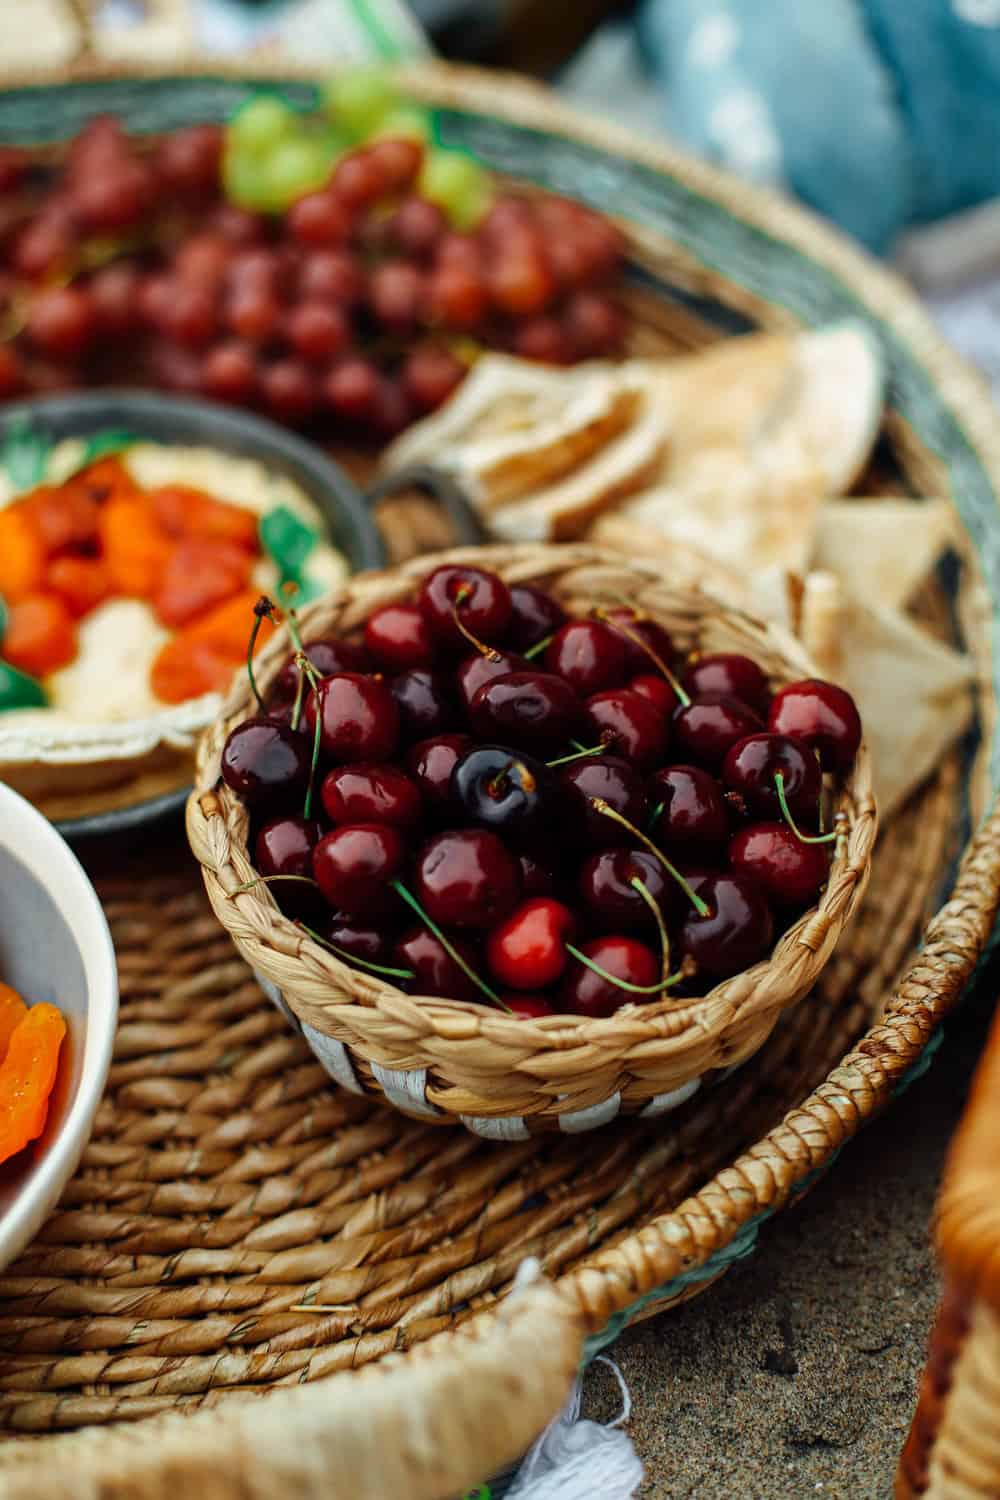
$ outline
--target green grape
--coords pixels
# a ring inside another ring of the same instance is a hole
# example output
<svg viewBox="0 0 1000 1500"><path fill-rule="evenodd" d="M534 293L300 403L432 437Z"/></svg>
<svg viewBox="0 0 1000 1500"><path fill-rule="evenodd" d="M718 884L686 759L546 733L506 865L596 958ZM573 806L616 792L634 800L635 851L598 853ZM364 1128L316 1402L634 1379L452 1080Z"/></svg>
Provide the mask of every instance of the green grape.
<svg viewBox="0 0 1000 1500"><path fill-rule="evenodd" d="M271 202L276 209L282 209L306 194L324 185L329 177L333 159L327 143L303 136L280 143L263 164Z"/></svg>
<svg viewBox="0 0 1000 1500"><path fill-rule="evenodd" d="M296 114L283 100L273 95L259 95L242 107L229 123L227 130L228 139L241 149L256 154L265 154L295 133L299 122Z"/></svg>
<svg viewBox="0 0 1000 1500"><path fill-rule="evenodd" d="M357 139L367 138L378 126L385 115L397 107L400 101L394 82L384 68L375 65L367 67L360 67L335 75L323 89L323 107L328 115Z"/></svg>
<svg viewBox="0 0 1000 1500"><path fill-rule="evenodd" d="M489 201L490 188L487 174L472 157L457 151L433 150L425 160L418 183L418 190L422 196L438 204L458 226L467 228L479 217Z"/></svg>
<svg viewBox="0 0 1000 1500"><path fill-rule="evenodd" d="M430 140L431 124L428 113L415 106L402 106L388 112L381 120L372 138L414 139L423 142Z"/></svg>
<svg viewBox="0 0 1000 1500"><path fill-rule="evenodd" d="M249 154L229 142L223 155L222 164L222 182L226 197L238 206L255 211L266 211L272 208L270 189L267 176L268 162L266 158Z"/></svg>

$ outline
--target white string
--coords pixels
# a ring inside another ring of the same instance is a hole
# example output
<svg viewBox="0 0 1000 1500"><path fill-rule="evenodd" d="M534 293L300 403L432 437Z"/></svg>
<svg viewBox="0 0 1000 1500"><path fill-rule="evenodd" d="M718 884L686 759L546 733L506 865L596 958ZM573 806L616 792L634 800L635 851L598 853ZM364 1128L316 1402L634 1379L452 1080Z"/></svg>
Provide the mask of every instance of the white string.
<svg viewBox="0 0 1000 1500"><path fill-rule="evenodd" d="M526 1457L508 1494L508 1500L631 1500L643 1478L643 1470L630 1438L621 1430L631 1414L631 1396L621 1370L612 1359L602 1356L599 1361L609 1367L617 1380L622 1397L622 1410L608 1426L580 1418L581 1384L578 1380L562 1413L548 1427Z"/></svg>

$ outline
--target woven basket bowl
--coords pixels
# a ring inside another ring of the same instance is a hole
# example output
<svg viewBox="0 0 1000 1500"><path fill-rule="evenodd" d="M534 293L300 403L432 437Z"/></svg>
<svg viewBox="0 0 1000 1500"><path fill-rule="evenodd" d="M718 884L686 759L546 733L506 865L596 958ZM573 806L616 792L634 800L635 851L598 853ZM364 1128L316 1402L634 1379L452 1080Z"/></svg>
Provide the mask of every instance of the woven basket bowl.
<svg viewBox="0 0 1000 1500"><path fill-rule="evenodd" d="M782 1011L809 993L867 886L877 822L867 753L863 746L835 804L848 820L819 903L782 934L769 958L711 988L697 999L625 1006L608 1020L558 1016L528 1022L467 1002L410 994L344 964L283 916L266 884L244 889L255 873L247 854L248 814L245 805L219 778L220 754L230 730L257 710L246 674L239 675L217 722L199 742L197 784L188 805L188 833L214 910L251 966L279 993L331 1075L349 1089L380 1092L403 1112L464 1125L486 1138L517 1139L545 1126L574 1133L605 1124L619 1113L661 1115L684 1103L712 1073L739 1065L762 1046ZM742 651L758 661L775 687L813 673L797 642L772 628L724 608L708 594L673 590L656 564L645 566L594 547L531 545L452 550L373 575L360 575L343 590L302 611L305 642L355 633L375 609L413 597L424 577L443 561L476 561L512 583L529 582L548 588L574 617L625 598L667 628L679 650ZM259 682L265 694L294 647L283 628L260 657Z"/></svg>

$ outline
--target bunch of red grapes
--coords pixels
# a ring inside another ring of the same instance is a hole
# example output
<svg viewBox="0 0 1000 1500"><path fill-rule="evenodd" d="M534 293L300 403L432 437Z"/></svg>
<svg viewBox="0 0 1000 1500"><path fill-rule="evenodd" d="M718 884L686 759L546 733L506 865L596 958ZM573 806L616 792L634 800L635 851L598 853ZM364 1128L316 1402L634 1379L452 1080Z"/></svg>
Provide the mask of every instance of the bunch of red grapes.
<svg viewBox="0 0 1000 1500"><path fill-rule="evenodd" d="M765 957L780 929L815 901L828 876L830 849L843 830L822 831L823 777L848 774L861 741L855 703L841 687L815 680L788 685L773 695L761 667L745 655L709 654L678 661L666 630L626 605L569 620L552 594L471 566L443 565L429 574L416 599L375 610L358 639L317 641L284 667L265 707L231 731L221 757L222 777L250 808L253 862L285 911L346 962L420 994L496 1003L519 1015L610 1015L623 1005L704 990Z"/></svg>
<svg viewBox="0 0 1000 1500"><path fill-rule="evenodd" d="M620 235L607 220L579 204L555 197L500 197L473 232L455 232L442 209L416 190L425 148L415 139L379 139L340 157L326 186L299 199L282 215L254 214L225 200L220 178L224 131L213 124L180 129L150 147L128 137L115 119L101 116L79 132L58 172L33 166L14 148L0 153L0 236L5 340L0 346L0 398L112 382L142 383L255 408L293 425L323 424L384 438L444 402L462 378L477 347L485 345L554 364L613 354L621 348L626 325L612 289L623 255Z"/></svg>

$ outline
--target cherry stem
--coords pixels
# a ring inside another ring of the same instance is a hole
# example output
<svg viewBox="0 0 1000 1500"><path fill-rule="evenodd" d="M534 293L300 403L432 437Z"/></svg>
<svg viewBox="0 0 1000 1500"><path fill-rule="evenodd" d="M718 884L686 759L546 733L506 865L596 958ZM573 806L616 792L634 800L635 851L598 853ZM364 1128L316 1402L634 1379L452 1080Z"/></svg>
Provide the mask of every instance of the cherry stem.
<svg viewBox="0 0 1000 1500"><path fill-rule="evenodd" d="M391 885L401 897L416 913L452 959L466 975L493 1003L509 1013L514 1013L465 961L438 926L429 916L415 896L411 893L400 880L392 880Z"/></svg>
<svg viewBox="0 0 1000 1500"><path fill-rule="evenodd" d="M546 636L522 653L525 660L532 660L544 651L554 638L554 633Z"/></svg>
<svg viewBox="0 0 1000 1500"><path fill-rule="evenodd" d="M264 619L273 619L274 609L273 602L266 596L261 596L254 607L254 620L249 637L247 651L247 671L252 692L261 712L265 712L265 704L256 681L253 664L253 659L258 636Z"/></svg>
<svg viewBox="0 0 1000 1500"><path fill-rule="evenodd" d="M603 743L595 746L578 748L572 753L545 763L550 768L554 768L580 759L602 754L608 749Z"/></svg>
<svg viewBox="0 0 1000 1500"><path fill-rule="evenodd" d="M651 985L644 986L620 979L586 956L574 945L568 942L565 945L566 949L575 959L607 982L627 992L639 994L660 994L664 988L672 987L686 977L689 971L683 967L675 975Z"/></svg>
<svg viewBox="0 0 1000 1500"><path fill-rule="evenodd" d="M655 650L639 633L630 629L620 621L611 619L607 610L602 606L597 606L594 611L596 618L609 625L611 629L617 631L647 655L665 678L683 707L690 706L691 699L674 674ZM633 617L638 617L638 613L633 605L625 605L632 611Z"/></svg>
<svg viewBox="0 0 1000 1500"><path fill-rule="evenodd" d="M494 648L487 645L481 641L464 625L459 617L459 605L463 603L471 596L472 590L466 585L462 585L458 590L452 602L452 613L454 624L463 637L486 659L495 663L501 661L501 653Z"/></svg>
<svg viewBox="0 0 1000 1500"><path fill-rule="evenodd" d="M299 928L315 941L351 965L358 966L377 974L411 981L416 976L413 970L380 965L355 955L333 943L304 923L296 921L294 925Z"/></svg>
<svg viewBox="0 0 1000 1500"><path fill-rule="evenodd" d="M666 986L669 979L670 961L670 942L660 907L644 882L637 876L633 876L629 883L646 904L653 916L657 926L661 947L661 973L663 982Z"/></svg>
<svg viewBox="0 0 1000 1500"><path fill-rule="evenodd" d="M788 804L784 786L784 773L778 770L775 774L775 785L780 808L785 822L798 840L806 844L820 844L832 842L839 837L839 830L835 829L830 832L811 836L803 833L797 826Z"/></svg>
<svg viewBox="0 0 1000 1500"><path fill-rule="evenodd" d="M666 800L661 800L654 808L649 817L649 824L650 828L655 827L656 823L666 807Z"/></svg>
<svg viewBox="0 0 1000 1500"><path fill-rule="evenodd" d="M709 915L709 908L694 891L688 882L651 839L614 809L603 798L591 797L589 801L598 812L611 818L632 833L664 867L680 886L698 914L703 917Z"/></svg>
<svg viewBox="0 0 1000 1500"><path fill-rule="evenodd" d="M292 874L276 874L269 876L256 876L251 880L236 887L229 893L230 898L238 894L244 893L254 888L261 883L268 884L280 881L306 883L318 889L318 884L312 877Z"/></svg>
<svg viewBox="0 0 1000 1500"><path fill-rule="evenodd" d="M304 675L300 670L298 677L290 727L294 732L298 732L300 726L304 695L304 690L306 679Z"/></svg>

